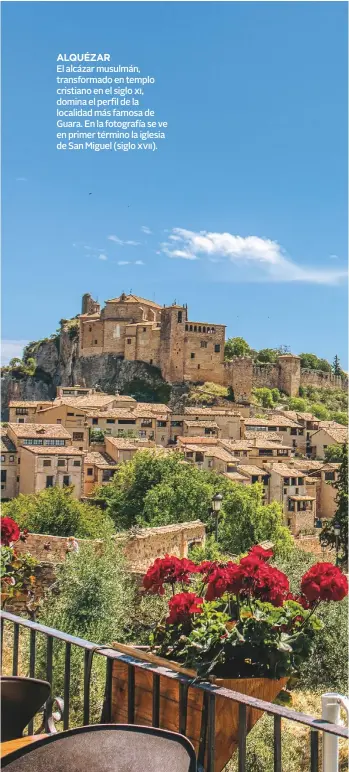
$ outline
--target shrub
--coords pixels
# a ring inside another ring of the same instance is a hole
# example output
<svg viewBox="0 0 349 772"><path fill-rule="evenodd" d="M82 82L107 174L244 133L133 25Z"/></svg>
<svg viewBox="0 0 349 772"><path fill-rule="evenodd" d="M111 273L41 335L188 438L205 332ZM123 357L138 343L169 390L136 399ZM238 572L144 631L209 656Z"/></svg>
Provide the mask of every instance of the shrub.
<svg viewBox="0 0 349 772"><path fill-rule="evenodd" d="M25 495L21 494L3 505L3 514L13 518L21 528L27 528L29 532L54 535L66 537L73 536L80 538L99 538L107 529L111 535L114 530L112 520L101 509L81 502L74 498L72 494L72 488L63 488L53 487L34 494Z"/></svg>

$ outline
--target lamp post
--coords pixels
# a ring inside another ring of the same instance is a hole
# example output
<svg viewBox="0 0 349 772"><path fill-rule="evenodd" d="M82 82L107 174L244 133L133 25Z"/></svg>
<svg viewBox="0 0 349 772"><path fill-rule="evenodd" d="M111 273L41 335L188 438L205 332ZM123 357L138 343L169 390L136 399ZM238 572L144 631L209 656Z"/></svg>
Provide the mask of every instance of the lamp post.
<svg viewBox="0 0 349 772"><path fill-rule="evenodd" d="M339 550L339 543L340 529L340 525L336 522L335 521L334 528L335 541L336 555L336 566L338 566L339 562L338 556Z"/></svg>
<svg viewBox="0 0 349 772"><path fill-rule="evenodd" d="M212 501L212 513L215 518L215 537L217 543L218 541L218 520L219 512L221 508L223 497L220 493L217 493L213 496Z"/></svg>

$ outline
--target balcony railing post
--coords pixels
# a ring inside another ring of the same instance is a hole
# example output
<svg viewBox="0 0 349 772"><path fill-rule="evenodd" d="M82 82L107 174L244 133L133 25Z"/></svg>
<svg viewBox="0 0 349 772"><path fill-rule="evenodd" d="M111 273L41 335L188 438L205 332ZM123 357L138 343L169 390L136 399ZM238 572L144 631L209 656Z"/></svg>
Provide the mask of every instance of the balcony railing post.
<svg viewBox="0 0 349 772"><path fill-rule="evenodd" d="M67 642L65 645L65 655L64 678L64 703L63 726L64 731L69 728L69 721L70 699L70 673L71 651L71 644Z"/></svg>
<svg viewBox="0 0 349 772"><path fill-rule="evenodd" d="M349 717L349 700L336 693L326 693L322 695L322 719L328 722L339 725L340 720L340 707L344 707ZM322 768L323 772L338 772L339 764L339 750L338 737L325 732L323 734L323 757Z"/></svg>

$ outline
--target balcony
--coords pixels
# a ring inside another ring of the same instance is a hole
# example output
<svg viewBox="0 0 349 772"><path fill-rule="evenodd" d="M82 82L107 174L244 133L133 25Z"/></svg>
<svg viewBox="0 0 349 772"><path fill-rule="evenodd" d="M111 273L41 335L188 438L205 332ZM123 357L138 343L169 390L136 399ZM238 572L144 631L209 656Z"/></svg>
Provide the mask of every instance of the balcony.
<svg viewBox="0 0 349 772"><path fill-rule="evenodd" d="M53 663L54 647L60 647L64 664L64 678L63 691L64 707L59 730L66 730L76 723L76 718L71 722L71 662L76 652L80 651L84 661L83 696L81 708L81 726L96 723L95 715L91 718L91 678L94 656L103 662L104 694L99 707L99 724L112 723L112 681L113 663L117 660L127 666L128 676L127 701L128 724L134 724L137 707L137 672L142 671L152 675L152 709L148 724L158 728L160 722L160 677L179 683L178 731L185 736L187 727L188 695L189 688L203 691L202 729L197 759L199 772L217 772L214 762L219 735L215 725L216 701L218 697L238 705L237 748L236 754L239 772L245 772L247 768L248 709L252 707L268 714L273 718L274 729L273 740L273 772L282 772L283 755L282 740L282 720L305 726L309 730L310 764L301 768L303 772L319 772L319 739L348 739L349 733L346 728L287 708L206 682L195 682L187 676L120 652L33 622L8 612L3 612L1 622L1 650L4 662L3 675L14 675L45 676L52 686L56 680ZM21 672L23 665L20 659L20 640L29 634L29 655L28 670ZM46 653L43 672L38 673L37 658L38 640L44 641ZM52 702L51 698L44 708L44 718L45 732L52 726ZM338 768L332 765L324 768L324 772L330 772ZM28 726L28 734L32 736L34 728L32 722Z"/></svg>

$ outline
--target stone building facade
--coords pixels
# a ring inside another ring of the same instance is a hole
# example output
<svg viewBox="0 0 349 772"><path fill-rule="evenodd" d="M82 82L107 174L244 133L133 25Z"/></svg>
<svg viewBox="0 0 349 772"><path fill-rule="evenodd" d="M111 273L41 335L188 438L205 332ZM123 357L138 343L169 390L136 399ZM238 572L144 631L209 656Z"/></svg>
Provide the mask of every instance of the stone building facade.
<svg viewBox="0 0 349 772"><path fill-rule="evenodd" d="M152 301L130 294L123 293L118 297L106 301L104 309L88 294L83 295L82 312L79 318L80 329L79 340L79 356L83 358L111 353L125 360L144 362L159 368L164 379L170 383L197 382L211 381L232 388L237 403L246 404L250 402L252 388L260 386L276 387L290 396L297 396L301 385L323 386L327 388L347 388L342 379L329 373L311 372L300 368L300 358L291 354L281 355L275 364L256 366L250 357L236 357L229 361L224 361L225 325L202 321L191 321L188 317L188 307L175 304L163 307Z"/></svg>

